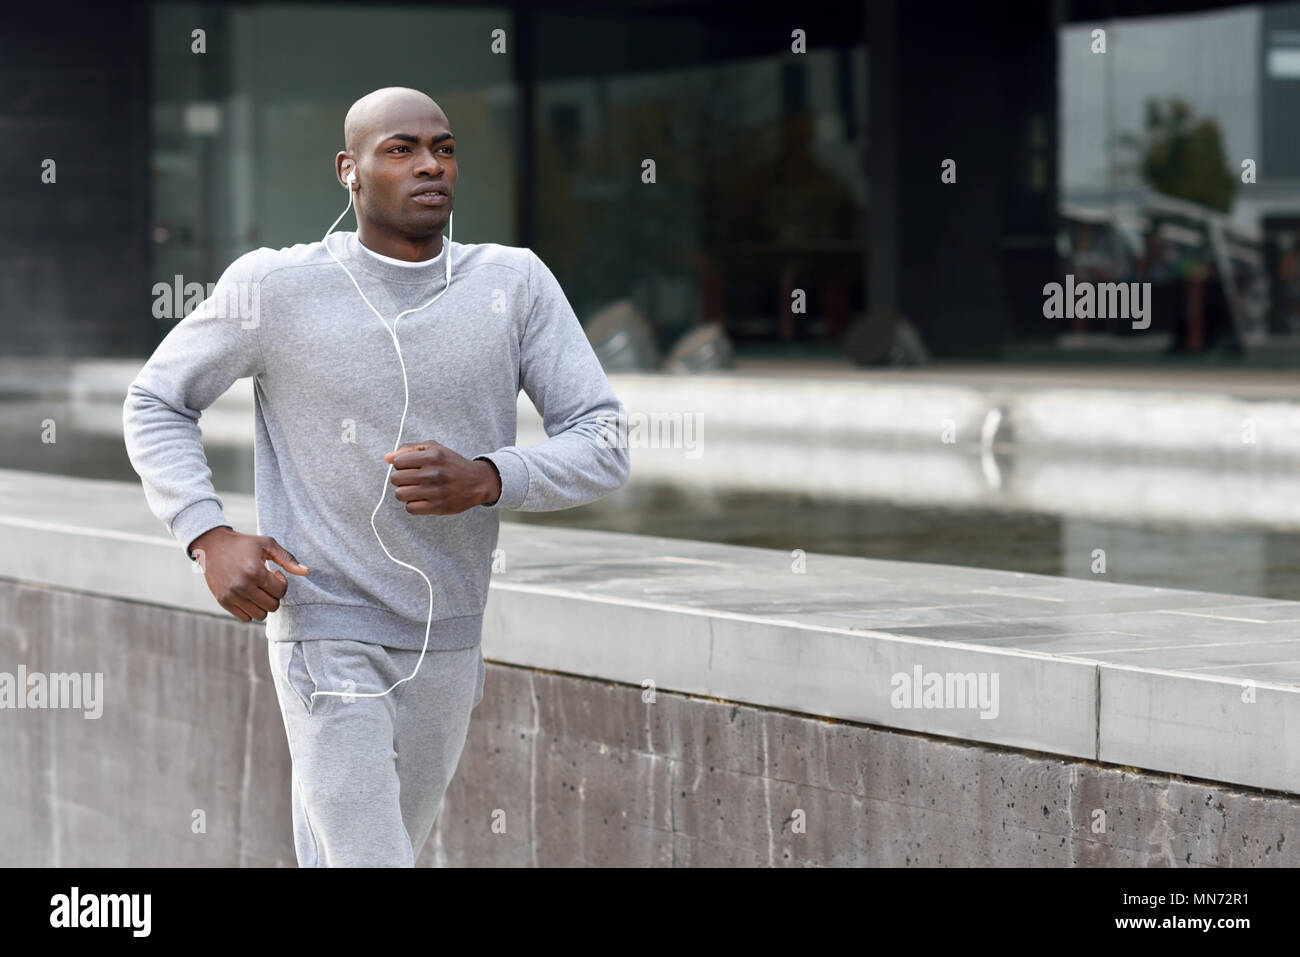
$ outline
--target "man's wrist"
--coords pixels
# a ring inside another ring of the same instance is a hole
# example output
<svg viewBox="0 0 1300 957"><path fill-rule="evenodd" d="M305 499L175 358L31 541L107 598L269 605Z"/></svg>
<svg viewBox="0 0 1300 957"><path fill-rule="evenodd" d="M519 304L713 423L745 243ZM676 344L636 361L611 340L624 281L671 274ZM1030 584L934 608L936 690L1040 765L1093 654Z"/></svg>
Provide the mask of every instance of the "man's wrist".
<svg viewBox="0 0 1300 957"><path fill-rule="evenodd" d="M234 529L226 524L209 529L194 538L188 547L187 552L193 561L195 550L206 546L202 543L210 543L228 534L234 534Z"/></svg>
<svg viewBox="0 0 1300 957"><path fill-rule="evenodd" d="M485 478L480 504L490 506L499 501L502 489L500 475L494 463L489 459L483 458L478 461L488 467L484 470Z"/></svg>

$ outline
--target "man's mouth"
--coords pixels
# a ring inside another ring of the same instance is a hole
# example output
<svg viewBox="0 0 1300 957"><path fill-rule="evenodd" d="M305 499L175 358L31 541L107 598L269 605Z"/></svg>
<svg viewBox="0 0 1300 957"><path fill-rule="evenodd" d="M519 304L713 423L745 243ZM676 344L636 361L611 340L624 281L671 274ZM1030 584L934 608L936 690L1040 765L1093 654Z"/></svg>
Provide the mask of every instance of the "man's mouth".
<svg viewBox="0 0 1300 957"><path fill-rule="evenodd" d="M411 197L414 201L427 206L437 206L444 205L450 200L446 189L442 184L428 183L418 187Z"/></svg>

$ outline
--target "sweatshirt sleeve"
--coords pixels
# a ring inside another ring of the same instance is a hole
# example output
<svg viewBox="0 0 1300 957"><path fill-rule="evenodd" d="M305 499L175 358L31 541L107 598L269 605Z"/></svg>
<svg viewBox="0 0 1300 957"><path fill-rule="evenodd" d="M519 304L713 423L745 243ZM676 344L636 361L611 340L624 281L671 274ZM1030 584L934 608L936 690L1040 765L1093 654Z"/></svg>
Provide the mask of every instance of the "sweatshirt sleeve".
<svg viewBox="0 0 1300 957"><path fill-rule="evenodd" d="M557 510L587 504L623 486L630 474L629 450L615 442L617 421L627 414L613 391L579 321L554 275L530 248L528 252L529 278L529 305L521 341L519 382L541 415L548 439L531 447L508 446L474 458L491 460L501 477L501 494L496 502L479 506L536 512Z"/></svg>
<svg viewBox="0 0 1300 957"><path fill-rule="evenodd" d="M251 268L256 251L240 257L226 269L209 296L171 329L128 388L123 408L123 430L128 457L142 481L146 502L186 552L194 539L214 527L230 526L213 486L198 423L201 414L238 379L263 372L260 338L260 287Z"/></svg>

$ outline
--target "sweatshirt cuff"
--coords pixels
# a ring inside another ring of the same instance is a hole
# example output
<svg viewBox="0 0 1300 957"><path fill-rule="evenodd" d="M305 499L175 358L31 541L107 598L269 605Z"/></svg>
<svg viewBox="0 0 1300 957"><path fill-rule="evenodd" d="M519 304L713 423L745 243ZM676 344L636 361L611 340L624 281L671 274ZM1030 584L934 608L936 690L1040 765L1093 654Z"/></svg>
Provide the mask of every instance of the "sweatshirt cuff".
<svg viewBox="0 0 1300 957"><path fill-rule="evenodd" d="M171 532L189 557L194 558L189 553L189 546L194 540L207 531L220 526L232 527L225 516L220 501L212 499L203 499L187 507L175 516L171 525Z"/></svg>
<svg viewBox="0 0 1300 957"><path fill-rule="evenodd" d="M484 503L480 507L518 510L525 501L529 488L529 475L527 465L521 456L511 448L507 447L494 452L476 456L474 460L490 460L500 475L501 493L497 501L490 504Z"/></svg>

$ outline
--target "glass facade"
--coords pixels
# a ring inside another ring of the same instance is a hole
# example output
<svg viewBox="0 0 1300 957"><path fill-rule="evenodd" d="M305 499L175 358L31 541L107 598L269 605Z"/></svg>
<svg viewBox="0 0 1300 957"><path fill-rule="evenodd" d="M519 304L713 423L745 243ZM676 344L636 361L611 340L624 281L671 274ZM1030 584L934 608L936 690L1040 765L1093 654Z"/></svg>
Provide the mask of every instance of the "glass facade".
<svg viewBox="0 0 1300 957"><path fill-rule="evenodd" d="M1296 269L1300 220L1300 165L1294 147L1300 92L1300 3L1282 3L1167 16L1065 25L1059 29L1059 102L1060 246L1064 269L1083 279L1152 282L1152 327L1138 336L1125 321L1076 317L1061 346L1110 345L1169 354L1202 352L1226 345L1288 341L1300 332L1300 269Z"/></svg>
<svg viewBox="0 0 1300 957"><path fill-rule="evenodd" d="M177 274L215 279L225 265L250 248L316 241L343 208L332 168L345 112L355 98L382 85L407 85L426 91L443 107L458 138L457 241L531 245L553 269L582 320L619 299L634 302L653 326L661 349L701 321L719 322L737 342L834 342L862 303L866 63L863 43L814 47L805 55L771 48L771 36L742 21L535 13L532 49L536 119L529 156L519 156L520 94L515 55L494 55L489 46L492 30L505 30L506 43L523 42L508 9L180 4L154 7L154 274L166 280ZM534 235L524 236L517 215L521 188L530 207ZM788 304L794 287L807 288L807 312L793 313ZM208 53L190 52L195 25L206 29ZM430 36L438 37L436 66L427 54Z"/></svg>
<svg viewBox="0 0 1300 957"><path fill-rule="evenodd" d="M505 9L485 7L470 10L363 6L157 4L153 9L154 89L154 275L165 281L175 273L214 282L226 266L248 250L264 246L274 248L318 241L348 204L334 173L335 154L343 148L343 120L349 106L362 95L382 86L408 86L428 92L444 110L457 137L462 170L457 186L456 241L514 243L516 235L517 96L510 58L488 53L490 31L510 28L511 17ZM205 29L207 53L192 53L192 30ZM430 37L437 37L437 61L429 56ZM356 229L351 214L337 228Z"/></svg>
<svg viewBox="0 0 1300 957"><path fill-rule="evenodd" d="M583 322L614 302L630 302L646 317L661 355L698 324L717 323L741 354L843 356L845 331L869 308L868 262L887 253L870 233L867 16L807 15L807 52L793 52L787 25L751 22L740 8L721 6L688 15L627 10L574 13L546 9L270 4L153 6L153 276L213 279L247 249L318 240L344 206L332 171L346 109L360 94L383 85L409 85L429 92L446 111L459 140L458 241L530 245L552 267ZM937 355L1096 355L1101 351L1167 356L1300 337L1300 160L1293 149L1300 84L1300 2L1092 22L1069 22L1015 35L1022 68L1001 54L959 60L907 45L920 23L911 19L896 39L900 166L896 179L875 189L898 192L909 235L888 249L904 277L902 309ZM1068 273L1077 281L1152 283L1149 328L1135 330L1127 317L1074 315L1055 325L1038 317L1042 283ZM1001 209L948 192L922 193L913 169L951 155L977 171L982 193L1002 195ZM936 100L954 88L997 139L993 166L973 155L972 125L947 131ZM1033 246L1054 229L1055 255L1011 266L979 250ZM1052 223L1030 208L1020 180L1058 201ZM1042 108L1023 81L1053 82L1056 103ZM1000 88L978 77L1012 62ZM492 52L492 31L503 31L507 52ZM205 30L206 53L193 52L195 29ZM926 78L938 64L948 71L940 83ZM961 262L962 282L943 280Z"/></svg>
<svg viewBox="0 0 1300 957"><path fill-rule="evenodd" d="M745 42L756 28L737 22L624 17L590 18L539 16L537 115L536 249L566 281L566 289L581 316L619 299L630 299L651 320L663 350L698 322L717 322L740 348L751 343L830 343L840 339L851 314L861 310L865 211L866 52L862 43L817 47L799 55L786 50L753 51L765 41ZM606 50L596 63L575 75L571 48ZM793 289L806 289L807 312L790 309ZM639 36L645 41L635 56L624 53Z"/></svg>

